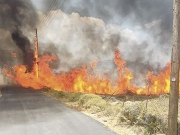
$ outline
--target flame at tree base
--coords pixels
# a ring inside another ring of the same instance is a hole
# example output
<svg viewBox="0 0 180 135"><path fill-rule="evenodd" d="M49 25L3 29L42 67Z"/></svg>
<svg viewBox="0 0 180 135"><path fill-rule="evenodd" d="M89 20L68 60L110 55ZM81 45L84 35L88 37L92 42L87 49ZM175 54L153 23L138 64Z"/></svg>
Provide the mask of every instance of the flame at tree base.
<svg viewBox="0 0 180 135"><path fill-rule="evenodd" d="M49 66L49 62L56 59L56 55L45 55L38 58L38 79L36 75L37 73L36 65L36 61L32 71L26 74L27 69L25 65L20 65L12 67L12 70L10 70L5 67L3 70L4 75L10 78L16 83L26 88L30 87L39 90L39 89L48 88L60 91L75 92L98 94L120 95L129 92L140 95L157 95L162 94L169 93L170 85L170 63L168 63L167 67L156 76L152 74L154 72L149 72L146 77L147 86L139 87L130 83L133 78L131 73L126 66L126 62L122 60L120 56L120 52L117 50L115 53L114 63L116 64L118 73L119 74L119 78L114 85L111 85L111 81L108 77L103 79L98 73L94 75L90 74L87 70L87 66L76 69L73 70L69 73L54 74ZM97 63L92 63L91 66L93 70Z"/></svg>

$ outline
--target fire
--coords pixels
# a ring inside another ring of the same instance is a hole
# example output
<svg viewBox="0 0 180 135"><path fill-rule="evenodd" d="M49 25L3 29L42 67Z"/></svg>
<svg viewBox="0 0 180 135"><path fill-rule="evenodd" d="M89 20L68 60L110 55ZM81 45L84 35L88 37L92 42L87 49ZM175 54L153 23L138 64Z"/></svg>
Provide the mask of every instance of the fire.
<svg viewBox="0 0 180 135"><path fill-rule="evenodd" d="M153 72L149 72L146 77L147 86L139 87L132 84L131 81L134 77L126 66L126 62L120 58L120 52L116 49L114 59L114 63L116 64L119 77L116 81L114 85L111 84L110 78L106 77L102 78L99 74L94 71L95 66L97 65L98 61L90 63L93 73L89 73L86 66L72 70L68 73L55 74L49 66L49 62L56 59L56 55L46 55L39 57L35 53L36 58L32 72L26 72L27 68L25 65L20 65L14 66L11 70L6 67L3 69L4 74L10 78L16 83L26 88L31 87L38 90L44 88L48 88L60 91L77 92L87 93L102 94L113 94L115 95L124 94L128 92L147 95L153 94L157 95L160 94L169 93L170 85L170 63L168 63L167 67L161 72L157 75L154 75Z"/></svg>

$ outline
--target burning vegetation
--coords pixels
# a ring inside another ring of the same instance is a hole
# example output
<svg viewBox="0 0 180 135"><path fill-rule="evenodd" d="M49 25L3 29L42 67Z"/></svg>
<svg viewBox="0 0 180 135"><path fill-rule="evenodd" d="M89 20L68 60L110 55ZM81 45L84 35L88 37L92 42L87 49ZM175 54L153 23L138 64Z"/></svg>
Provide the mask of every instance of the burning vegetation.
<svg viewBox="0 0 180 135"><path fill-rule="evenodd" d="M153 72L149 72L146 77L147 77L147 86L139 87L132 84L131 81L134 77L126 66L126 62L120 58L120 52L116 49L114 57L114 63L116 64L119 78L114 85L111 84L111 80L107 77L103 78L97 73L88 73L88 69L86 65L80 68L71 70L69 73L61 73L57 74L53 73L53 72L49 66L49 62L50 62L56 59L56 55L45 55L38 58L38 73L37 70L37 66L35 60L32 70L29 72L27 72L27 65L19 65L15 66L10 69L4 68L3 73L7 76L11 78L14 82L26 88L31 87L38 90L44 88L48 88L61 91L74 92L90 93L97 94L112 94L116 95L123 94L130 92L137 94L141 94L148 95L152 94L157 95L167 93L169 92L170 86L169 80L170 78L170 64L161 72L157 76L153 75ZM92 71L94 70L95 64L91 64Z"/></svg>

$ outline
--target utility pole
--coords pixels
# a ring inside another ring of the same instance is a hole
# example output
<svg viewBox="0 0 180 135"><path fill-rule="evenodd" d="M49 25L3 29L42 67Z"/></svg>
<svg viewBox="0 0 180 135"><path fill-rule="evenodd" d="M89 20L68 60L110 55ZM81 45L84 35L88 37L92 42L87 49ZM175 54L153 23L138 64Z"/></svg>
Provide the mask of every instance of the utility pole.
<svg viewBox="0 0 180 135"><path fill-rule="evenodd" d="M178 133L177 119L178 115L178 108L179 90L179 55L180 33L180 24L179 26L180 20L180 0L174 0L173 13L173 32L172 47L171 64L171 70L170 85L170 89L169 104L169 108L168 125L168 135L177 135Z"/></svg>
<svg viewBox="0 0 180 135"><path fill-rule="evenodd" d="M35 60L35 68L36 76L38 79L39 75L39 71L38 58L39 57L38 54L38 37L37 28L36 30L35 43L35 55L34 53Z"/></svg>

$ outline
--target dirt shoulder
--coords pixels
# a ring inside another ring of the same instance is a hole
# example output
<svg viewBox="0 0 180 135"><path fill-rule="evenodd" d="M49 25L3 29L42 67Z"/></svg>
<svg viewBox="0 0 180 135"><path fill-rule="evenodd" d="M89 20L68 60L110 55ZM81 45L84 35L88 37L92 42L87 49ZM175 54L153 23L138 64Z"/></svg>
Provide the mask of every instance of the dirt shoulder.
<svg viewBox="0 0 180 135"><path fill-rule="evenodd" d="M85 114L102 123L107 127L118 134L121 135L158 135L158 134L165 135L167 128L168 105L168 95L163 95L158 97L148 98L150 97L144 98L134 98L134 96L118 97L112 97L95 95L91 94L74 93L60 92L51 90L47 90L43 93L48 96L55 99L59 100L67 105L71 108L78 110Z"/></svg>

